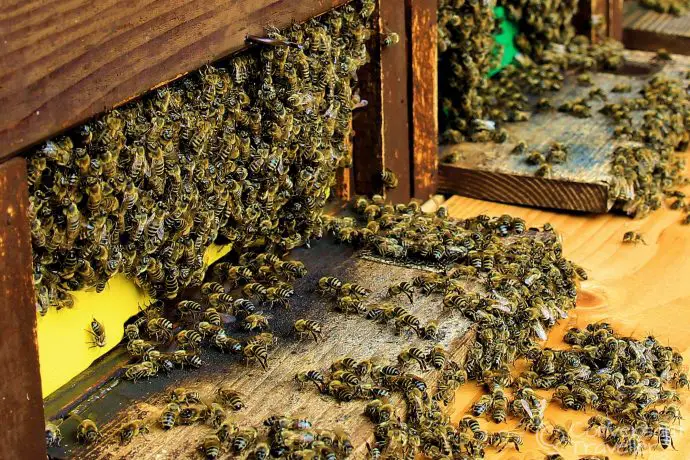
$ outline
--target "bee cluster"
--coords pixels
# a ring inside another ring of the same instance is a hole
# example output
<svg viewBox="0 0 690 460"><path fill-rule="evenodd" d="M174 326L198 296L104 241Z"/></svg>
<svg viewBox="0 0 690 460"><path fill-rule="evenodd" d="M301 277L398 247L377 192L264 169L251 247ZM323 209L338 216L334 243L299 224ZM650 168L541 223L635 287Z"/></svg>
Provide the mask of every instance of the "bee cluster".
<svg viewBox="0 0 690 460"><path fill-rule="evenodd" d="M217 239L233 243L236 252L258 243L289 250L319 234L323 207L338 168L349 166L352 108L361 104L355 88L357 70L369 60L365 43L370 35L369 21L374 1L360 0L283 31L268 28L268 38L254 39L258 47L218 65L211 65L152 92L43 145L29 153L30 216L33 248L34 279L40 312L51 306L72 306L70 291L94 288L100 292L112 276L122 271L153 298L174 298L182 287L200 284L204 274L203 253Z"/></svg>
<svg viewBox="0 0 690 460"><path fill-rule="evenodd" d="M690 2L687 0L640 0L639 4L645 8L661 13L665 13L672 14L676 16L679 16L687 12L690 7Z"/></svg>
<svg viewBox="0 0 690 460"><path fill-rule="evenodd" d="M612 40L605 40L593 46L585 36L576 36L566 44L548 44L540 53L538 59L533 60L527 55L517 55L518 65L509 65L496 75L489 79L482 74L482 82L472 94L476 99L478 108L470 115L460 111L458 101L463 101L463 95L444 92L443 82L439 82L439 90L444 106L439 120L456 120L442 125L442 142L458 143L468 140L475 142L504 142L507 138L507 133L500 126L506 122L528 121L533 111L545 111L553 108L547 96L560 90L567 73L597 70L613 70L622 65L623 61L621 44ZM583 100L574 111L586 115L588 103ZM443 68L443 61L439 61L439 73L446 79ZM588 98L601 98L600 94L593 92Z"/></svg>
<svg viewBox="0 0 690 460"><path fill-rule="evenodd" d="M575 35L575 31L572 20L577 10L578 0L558 0L546 2L539 0L503 0L498 3L504 7L508 18L517 25L519 32L515 40L516 45L521 52L538 60L542 58L547 48L552 44L568 44Z"/></svg>
<svg viewBox="0 0 690 460"><path fill-rule="evenodd" d="M214 264L210 270L210 276L214 278L203 283L200 290L201 298L195 300L187 299L177 301L175 315L165 315L163 302L156 302L148 307L134 322L124 327L128 351L137 362L124 367L124 378L135 381L156 376L162 371L167 373L176 368L200 368L203 364L201 353L202 347L210 347L222 353L229 353L257 363L264 369L268 369L268 352L277 340L270 331L270 316L257 310L257 306L270 309L277 308L289 309L289 299L295 294L291 281L306 275L307 271L300 261L283 260L271 253L254 253L246 252L240 259L238 264L222 261ZM320 332L320 325L314 321L298 320L295 325L298 333L308 333L318 339Z"/></svg>
<svg viewBox="0 0 690 460"><path fill-rule="evenodd" d="M446 133L450 129L472 136L472 121L485 118L480 92L488 83L485 77L492 64L491 51L494 45L492 34L494 27L493 1L482 1L466 2L462 0L440 0L438 11L438 63L440 104L438 115L442 140L453 142Z"/></svg>
<svg viewBox="0 0 690 460"><path fill-rule="evenodd" d="M618 102L606 104L601 110L614 124L614 138L622 143L613 153L611 168L613 182L609 196L627 214L640 218L646 217L650 212L660 208L665 198L672 200L669 207L688 213L689 209L684 200L684 193L673 189L689 181L684 175L685 160L675 152L686 149L690 140L688 132L690 125L690 101L684 83L677 79L659 75L652 78L644 86L638 96L626 98Z"/></svg>
<svg viewBox="0 0 690 460"><path fill-rule="evenodd" d="M668 425L681 420L680 412L675 403L680 401L677 392L665 386L672 382L678 387L688 387L688 376L683 370L683 357L670 347L662 345L655 337L649 336L642 340L618 336L608 323L589 324L584 331L573 327L565 333L564 341L572 346L565 350L535 349L528 356L532 366L513 383L519 388L530 386L535 388L554 389L553 397L565 410L578 410L593 409L607 414L592 416L588 422L588 429L593 430L610 446L624 454L639 455L644 447L644 441L656 437L662 448L667 449L672 442Z"/></svg>

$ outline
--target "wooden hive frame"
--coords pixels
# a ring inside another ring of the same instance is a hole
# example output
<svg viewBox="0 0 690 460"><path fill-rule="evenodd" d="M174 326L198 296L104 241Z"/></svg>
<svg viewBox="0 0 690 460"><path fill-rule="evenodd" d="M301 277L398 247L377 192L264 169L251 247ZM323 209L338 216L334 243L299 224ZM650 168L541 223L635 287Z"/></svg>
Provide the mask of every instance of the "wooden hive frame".
<svg viewBox="0 0 690 460"><path fill-rule="evenodd" d="M267 0L240 2L232 0L157 0L145 4L107 0L96 4L83 0L66 3L32 0L23 2L12 1L0 7L0 39L5 44L0 52L0 172L0 256L2 266L0 311L7 327L0 349L3 374L13 378L3 380L0 408L13 428L0 433L0 457L45 458L44 420L37 350L35 302L32 279L27 168L22 152L34 145L189 72L243 49L246 35L262 35L267 25L282 27L323 14L348 0L305 0L290 2ZM372 61L360 76L369 105L355 121L353 168L339 177L338 197L345 199L357 193L382 193L380 174L385 166L398 174L401 186L387 194L391 200L405 201L413 197L426 199L435 191L436 157L436 81L427 79L429 59L435 64L436 0L378 0L371 53ZM397 32L401 38L399 46L383 49L379 34Z"/></svg>

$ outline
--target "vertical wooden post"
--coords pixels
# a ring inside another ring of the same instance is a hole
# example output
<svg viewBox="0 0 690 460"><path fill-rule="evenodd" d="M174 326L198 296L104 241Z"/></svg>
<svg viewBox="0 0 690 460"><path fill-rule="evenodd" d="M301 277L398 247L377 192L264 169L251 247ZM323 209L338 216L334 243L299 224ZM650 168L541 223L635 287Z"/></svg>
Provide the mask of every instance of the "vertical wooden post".
<svg viewBox="0 0 690 460"><path fill-rule="evenodd" d="M578 11L574 18L573 22L579 34L587 35L593 41L599 38L598 31L602 32L604 36L613 38L617 40L621 40L623 31L622 24L622 10L623 0L579 0L578 5Z"/></svg>
<svg viewBox="0 0 690 460"><path fill-rule="evenodd" d="M398 176L399 182L398 187L385 192L387 199L393 202L406 202L412 195L412 186L409 117L408 40L407 36L405 0L379 0L373 19L375 30L368 45L371 61L358 72L360 84L360 96L368 101L368 106L354 113L353 127L356 134L353 143L354 193L370 195L384 192L380 175L384 168L389 168ZM386 37L394 32L400 38L398 43L386 46Z"/></svg>
<svg viewBox="0 0 690 460"><path fill-rule="evenodd" d="M412 160L410 148L409 97L408 86L410 82L408 76L409 68L408 57L408 45L405 0L380 0L380 29L382 36L381 51L382 94L384 167L389 168L398 176L399 182L397 188L386 191L386 198L395 203L408 201L412 195ZM385 46L385 39L387 35L393 33L398 34L399 43L389 46Z"/></svg>
<svg viewBox="0 0 690 460"><path fill-rule="evenodd" d="M32 254L30 228L28 218L29 202L25 158L17 157L0 165L0 316L2 320L2 332L0 340L0 411L3 421L3 428L0 432L0 458L45 459L46 455L42 398L36 335L36 306L32 277Z"/></svg>
<svg viewBox="0 0 690 460"><path fill-rule="evenodd" d="M410 97L409 106L411 126L410 133L410 147L412 159L412 197L426 200L437 191L438 159L437 153L438 147L438 68L437 44L438 40L437 19L438 0L407 0L408 22L408 36L410 48Z"/></svg>

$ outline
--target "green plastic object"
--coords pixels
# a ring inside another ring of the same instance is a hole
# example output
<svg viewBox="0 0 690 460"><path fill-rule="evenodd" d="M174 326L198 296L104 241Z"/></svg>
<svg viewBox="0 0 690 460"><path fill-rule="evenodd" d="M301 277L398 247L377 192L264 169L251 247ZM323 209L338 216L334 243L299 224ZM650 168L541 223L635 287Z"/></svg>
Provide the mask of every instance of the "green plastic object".
<svg viewBox="0 0 690 460"><path fill-rule="evenodd" d="M494 15L496 20L500 21L500 33L494 35L495 43L492 53L495 57L503 49L502 59L498 66L492 69L488 73L489 78L511 63L518 52L516 48L514 39L518 32L518 28L516 24L508 19L502 6L498 6L494 8Z"/></svg>

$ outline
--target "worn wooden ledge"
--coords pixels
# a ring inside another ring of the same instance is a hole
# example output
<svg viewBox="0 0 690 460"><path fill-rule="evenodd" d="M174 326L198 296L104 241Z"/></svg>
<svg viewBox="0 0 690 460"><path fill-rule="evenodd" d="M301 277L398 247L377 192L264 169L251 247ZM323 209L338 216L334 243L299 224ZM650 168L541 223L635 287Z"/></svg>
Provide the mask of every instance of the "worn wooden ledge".
<svg viewBox="0 0 690 460"><path fill-rule="evenodd" d="M690 55L690 13L686 13L680 16L660 13L641 7L636 0L625 0L623 7L623 42L627 48L643 50L654 51L660 48L664 48L673 53Z"/></svg>
<svg viewBox="0 0 690 460"><path fill-rule="evenodd" d="M123 423L133 418L148 418L154 425L166 402L167 393L174 387L181 386L197 390L209 401L220 385L229 385L244 394L247 408L236 415L238 424L258 426L270 415L283 414L305 417L324 428L343 427L350 433L355 447L361 449L354 458L364 458L364 442L372 436L372 426L363 415L364 402L338 403L317 393L312 384L299 392L293 380L294 373L311 369L325 370L335 360L347 355L360 359L378 358L385 361L394 360L402 349L409 346L431 347L434 343L409 336L396 336L392 325L378 325L361 317L347 316L330 311L327 302L313 292L320 276L330 275L361 284L373 290L373 299L384 296L387 286L402 279L409 279L422 273L419 269L391 265L354 256L352 249L323 240L312 245L312 249L295 250L295 257L303 261L311 273L295 285L296 294L291 303L291 311L273 311L273 331L279 338L278 348L269 354L269 371L264 373L258 365L245 366L244 360L205 349L203 356L208 365L198 371L174 371L169 378L163 377L133 384L129 382L109 382L73 411L79 415L93 417L101 426L104 440L90 449L74 444L74 430L79 421L70 416L61 427L66 443L65 450L51 449L51 455L86 459L109 458L185 458L193 456L200 440L210 428L202 426L178 427L166 432L152 426L151 433L123 447L119 444L118 431ZM409 309L424 322L437 318L444 335L442 341L456 360L462 361L474 338L474 328L457 313L442 313L442 299L439 294L427 297L419 297ZM310 340L297 341L290 330L296 318L314 319L323 322L323 340L316 344Z"/></svg>
<svg viewBox="0 0 690 460"><path fill-rule="evenodd" d="M674 61L662 67L649 65L653 53L638 51L627 51L626 56L629 63L621 74L603 73L593 74L594 87L578 86L573 76L567 78L561 91L551 98L552 106L557 107L565 101L587 95L591 88L598 86L608 94L607 102L593 101L591 118L579 118L553 110L534 114L528 122L510 123L505 126L510 136L507 143L468 143L440 146L439 155L441 160L451 153L456 152L460 160L453 164L441 163L439 167L439 191L453 193L475 198L547 208L600 213L609 211L614 203L608 198L612 180L610 169L612 154L618 143L613 140L613 123L598 111L604 104L636 95L647 79L659 72L683 78L689 68L690 58L676 55ZM553 142L561 142L569 151L567 163L552 166L554 171L543 179L533 175L538 167L527 163L524 155L511 154L514 147L521 139L529 145L527 151L535 149L544 153ZM633 91L626 93L610 93L611 87L618 83L629 83Z"/></svg>

